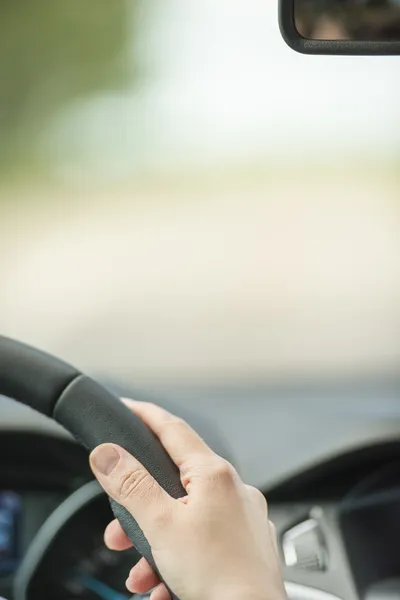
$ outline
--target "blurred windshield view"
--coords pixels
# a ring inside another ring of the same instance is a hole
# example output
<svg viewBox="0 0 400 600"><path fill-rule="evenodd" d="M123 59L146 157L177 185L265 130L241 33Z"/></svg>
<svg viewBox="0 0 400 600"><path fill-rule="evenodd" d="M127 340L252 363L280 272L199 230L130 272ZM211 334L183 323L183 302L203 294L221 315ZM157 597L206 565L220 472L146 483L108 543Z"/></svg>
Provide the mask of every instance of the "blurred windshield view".
<svg viewBox="0 0 400 600"><path fill-rule="evenodd" d="M127 383L146 386L255 385L265 382L319 381L352 377L379 378L396 372L400 356L400 102L399 65L396 58L308 57L295 54L285 45L278 30L276 2L258 0L185 1L121 0L39 0L3 2L0 7L0 274L0 331L58 354L87 370Z"/></svg>

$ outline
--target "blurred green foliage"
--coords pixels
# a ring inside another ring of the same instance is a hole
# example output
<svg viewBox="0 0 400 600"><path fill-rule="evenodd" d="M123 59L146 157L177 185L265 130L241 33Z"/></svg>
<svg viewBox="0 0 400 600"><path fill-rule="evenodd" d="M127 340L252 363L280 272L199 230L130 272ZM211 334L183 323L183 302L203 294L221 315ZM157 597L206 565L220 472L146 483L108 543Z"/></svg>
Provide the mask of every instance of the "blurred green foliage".
<svg viewBox="0 0 400 600"><path fill-rule="evenodd" d="M125 0L0 0L0 173L4 173L34 166L36 161L40 161L38 148L42 132L55 115L73 101L101 90L121 86L126 78L128 67L130 76L134 66L127 53L132 43L133 13Z"/></svg>

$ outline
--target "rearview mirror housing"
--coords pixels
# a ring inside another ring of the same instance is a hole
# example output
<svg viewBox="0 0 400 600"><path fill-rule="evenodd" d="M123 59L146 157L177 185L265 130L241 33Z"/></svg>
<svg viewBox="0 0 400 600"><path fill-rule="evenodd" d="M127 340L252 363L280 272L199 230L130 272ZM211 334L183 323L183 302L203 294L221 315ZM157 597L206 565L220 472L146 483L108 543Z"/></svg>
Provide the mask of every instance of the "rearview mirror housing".
<svg viewBox="0 0 400 600"><path fill-rule="evenodd" d="M400 0L279 0L279 22L282 35L287 44L295 51L305 54L348 55L400 55Z"/></svg>

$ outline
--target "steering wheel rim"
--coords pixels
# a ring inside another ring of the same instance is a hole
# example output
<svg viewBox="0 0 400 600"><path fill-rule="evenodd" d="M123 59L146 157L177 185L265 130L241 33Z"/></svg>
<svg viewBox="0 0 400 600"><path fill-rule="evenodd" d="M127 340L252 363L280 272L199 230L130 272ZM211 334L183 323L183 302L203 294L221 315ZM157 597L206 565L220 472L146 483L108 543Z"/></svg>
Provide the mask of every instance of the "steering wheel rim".
<svg viewBox="0 0 400 600"><path fill-rule="evenodd" d="M166 491L174 498L182 497L186 493L181 483L179 471L159 441L150 429L115 396L99 384L70 365L46 353L14 340L0 336L0 394L27 405L59 423L77 439L89 452L100 444L110 442L118 444L136 457ZM152 555L151 548L139 525L130 513L114 500L110 499L112 509L121 526L140 554L146 558L158 574L162 578ZM172 598L178 600L171 589Z"/></svg>

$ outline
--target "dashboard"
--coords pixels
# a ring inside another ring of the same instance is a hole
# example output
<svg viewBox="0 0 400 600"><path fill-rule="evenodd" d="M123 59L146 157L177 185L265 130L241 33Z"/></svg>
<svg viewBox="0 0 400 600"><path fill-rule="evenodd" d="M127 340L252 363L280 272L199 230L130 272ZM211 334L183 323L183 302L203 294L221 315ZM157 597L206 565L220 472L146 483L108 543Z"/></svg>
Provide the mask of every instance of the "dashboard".
<svg viewBox="0 0 400 600"><path fill-rule="evenodd" d="M129 597L124 584L129 569L139 558L134 549L119 553L105 549L102 532L112 516L107 498L92 477L88 464L86 452L53 422L7 400L0 400L0 416L4 416L0 430L0 596L15 600L125 600ZM268 483L262 489L268 500L270 517L276 527L286 587L290 600L384 600L400 598L400 554L397 549L400 538L400 431L383 429L381 436L364 437L356 443L316 457L314 462L295 469ZM205 421L195 423L191 422L217 452L232 460L224 443Z"/></svg>

